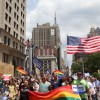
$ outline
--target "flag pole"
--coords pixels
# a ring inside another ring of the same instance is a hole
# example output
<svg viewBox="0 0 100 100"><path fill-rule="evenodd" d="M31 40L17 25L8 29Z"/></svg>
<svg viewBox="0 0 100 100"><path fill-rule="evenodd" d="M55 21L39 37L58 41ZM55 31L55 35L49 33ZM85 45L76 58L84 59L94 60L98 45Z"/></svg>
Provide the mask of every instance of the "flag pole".
<svg viewBox="0 0 100 100"><path fill-rule="evenodd" d="M83 76L84 74L84 66L83 57L81 57L82 66Z"/></svg>

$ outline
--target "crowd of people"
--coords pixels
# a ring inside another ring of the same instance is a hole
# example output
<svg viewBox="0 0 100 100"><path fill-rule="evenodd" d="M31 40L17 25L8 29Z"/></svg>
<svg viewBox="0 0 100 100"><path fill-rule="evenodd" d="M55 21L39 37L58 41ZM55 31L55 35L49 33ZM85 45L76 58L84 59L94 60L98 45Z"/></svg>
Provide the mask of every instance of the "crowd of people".
<svg viewBox="0 0 100 100"><path fill-rule="evenodd" d="M51 74L42 74L41 76L36 74L36 75L33 76L32 74L30 75L25 75L14 77L10 77L12 78L8 81L3 80L2 76L0 79L0 96L1 94L0 100L28 100L28 94L27 92L28 90L37 92L46 93L52 90L62 86L67 86L65 85L69 86L69 85L73 87L73 85L75 85L82 86L83 90L80 92L84 92L79 94L81 98L81 100L100 100L100 78L98 79L95 77L83 77L83 76L82 72L78 72L77 75L77 79L75 79L71 76L65 76L61 78L59 78L57 74L54 71L51 76Z"/></svg>

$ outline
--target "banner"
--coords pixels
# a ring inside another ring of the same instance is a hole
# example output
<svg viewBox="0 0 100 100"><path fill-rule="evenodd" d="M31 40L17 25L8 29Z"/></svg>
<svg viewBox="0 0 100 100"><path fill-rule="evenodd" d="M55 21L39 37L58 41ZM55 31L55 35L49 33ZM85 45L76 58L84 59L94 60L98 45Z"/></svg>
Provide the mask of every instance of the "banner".
<svg viewBox="0 0 100 100"><path fill-rule="evenodd" d="M39 69L41 69L43 65L43 62L41 60L34 56L33 59L33 63L37 65L35 66Z"/></svg>
<svg viewBox="0 0 100 100"><path fill-rule="evenodd" d="M79 95L74 93L72 90L72 87L70 86L64 86L60 87L51 91L47 93L42 94L44 93L40 93L28 91L28 94L29 100L81 100Z"/></svg>
<svg viewBox="0 0 100 100"><path fill-rule="evenodd" d="M84 85L72 85L73 92L79 94L87 93L86 92L86 90Z"/></svg>

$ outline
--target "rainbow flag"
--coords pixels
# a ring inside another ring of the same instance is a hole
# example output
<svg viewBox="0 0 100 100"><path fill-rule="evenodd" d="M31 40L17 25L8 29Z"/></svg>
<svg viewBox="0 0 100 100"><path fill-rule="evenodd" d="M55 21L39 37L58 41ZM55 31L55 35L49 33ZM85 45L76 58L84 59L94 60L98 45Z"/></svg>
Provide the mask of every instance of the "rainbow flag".
<svg viewBox="0 0 100 100"><path fill-rule="evenodd" d="M0 77L2 75L4 75L0 73Z"/></svg>
<svg viewBox="0 0 100 100"><path fill-rule="evenodd" d="M56 70L53 72L57 74L59 78L62 78L64 75L64 73L59 70Z"/></svg>
<svg viewBox="0 0 100 100"><path fill-rule="evenodd" d="M23 74L27 74L26 70L25 72L24 69L20 66L18 66L17 68L17 72L18 71Z"/></svg>
<svg viewBox="0 0 100 100"><path fill-rule="evenodd" d="M81 100L79 95L74 93L72 90L72 87L70 86L64 86L60 87L51 91L47 93L42 94L44 93L40 93L28 91L28 94L29 100Z"/></svg>

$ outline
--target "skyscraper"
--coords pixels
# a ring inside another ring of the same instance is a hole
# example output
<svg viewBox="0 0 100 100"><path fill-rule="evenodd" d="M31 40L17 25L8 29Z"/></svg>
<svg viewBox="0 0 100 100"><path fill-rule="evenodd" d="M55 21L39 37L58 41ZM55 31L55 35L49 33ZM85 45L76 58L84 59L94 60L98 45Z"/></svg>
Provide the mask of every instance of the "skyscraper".
<svg viewBox="0 0 100 100"><path fill-rule="evenodd" d="M58 47L60 42L60 33L59 26L56 24L55 24L52 26L50 26L50 23L45 23L47 24L39 25L37 23L37 27L35 28L33 28L32 35L32 40L33 44L37 45L38 47L42 47L46 46L51 47L49 46L54 46Z"/></svg>
<svg viewBox="0 0 100 100"><path fill-rule="evenodd" d="M36 56L40 58L43 62L43 70L46 71L49 69L53 71L55 69L52 67L58 67L60 70L60 30L58 24L57 25L55 20L55 24L51 26L50 23L48 23L41 25L37 24L37 27L33 28L32 35L32 43L39 48L35 50L37 51L35 52ZM55 65L55 61L57 64L58 65ZM56 61L57 59L57 63Z"/></svg>
<svg viewBox="0 0 100 100"><path fill-rule="evenodd" d="M26 30L26 0L0 0L0 48L3 48L0 51L0 62L7 63L14 65L14 69L19 65L24 66L25 53L24 55L25 46L24 42Z"/></svg>

